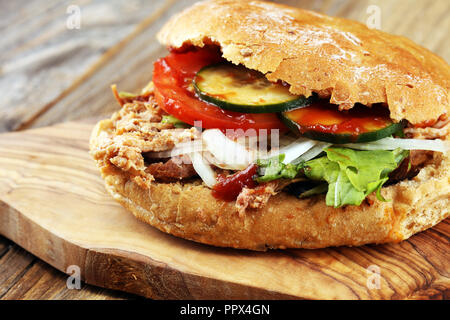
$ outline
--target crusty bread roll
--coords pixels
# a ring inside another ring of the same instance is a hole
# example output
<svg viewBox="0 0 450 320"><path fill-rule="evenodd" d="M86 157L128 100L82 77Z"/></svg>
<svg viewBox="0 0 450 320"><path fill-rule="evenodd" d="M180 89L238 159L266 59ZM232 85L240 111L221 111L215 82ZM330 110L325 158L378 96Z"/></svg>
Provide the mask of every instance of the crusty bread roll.
<svg viewBox="0 0 450 320"><path fill-rule="evenodd" d="M449 112L450 67L438 56L404 38L369 29L360 23L338 18L333 18L312 12L265 2L224 0L199 3L172 18L158 35L159 40L170 48L182 50L190 46L218 45L227 60L266 73L270 81L282 80L290 85L291 93L307 95L315 92L344 108L350 108L357 102L367 105L378 103L387 104L395 121L406 119L414 125L436 119ZM110 159L108 153L101 151L105 144L117 151L121 148L120 139L113 140L118 131L115 121L107 119L98 123L92 133L90 146L109 193L139 219L165 232L187 239L217 246L263 250L270 248L319 248L344 245L353 246L371 243L398 242L434 225L449 216L450 198L450 159L448 154L435 153L416 177L382 188L382 195L391 201L381 202L372 194L359 206L347 206L337 209L326 206L323 194L302 200L283 192L271 197L266 206L256 210L248 210L243 217L238 216L233 202L226 202L213 197L210 189L203 185L200 179L170 183L155 181L144 184L135 179L136 168L124 168ZM447 131L443 138L450 139Z"/></svg>
<svg viewBox="0 0 450 320"><path fill-rule="evenodd" d="M290 92L308 96L314 91L325 97L330 97L330 102L349 109L357 102L367 106L376 103L387 103L391 113L391 118L397 121L405 119L414 124L437 119L444 113L449 114L450 98L450 67L443 59L403 37L391 35L374 29L370 29L360 23L345 19L326 16L314 12L267 2L222 0L201 2L174 16L158 34L159 41L169 47L176 49L191 45L201 47L207 44L220 44L224 58L236 64L240 64L267 74L267 78L272 81L282 80L291 85Z"/></svg>

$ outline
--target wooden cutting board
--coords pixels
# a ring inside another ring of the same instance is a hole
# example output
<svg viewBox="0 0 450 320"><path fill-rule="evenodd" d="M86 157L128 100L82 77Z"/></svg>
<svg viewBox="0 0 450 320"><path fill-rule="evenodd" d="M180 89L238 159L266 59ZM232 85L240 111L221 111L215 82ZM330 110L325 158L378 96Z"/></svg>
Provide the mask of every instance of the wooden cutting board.
<svg viewBox="0 0 450 320"><path fill-rule="evenodd" d="M88 141L92 123L66 123L56 126L0 135L0 233L63 272L72 264L80 267L82 279L88 283L159 299L285 299L293 298L320 299L381 299L450 298L450 219L399 244L385 245L374 245L352 248L345 247L316 250L277 250L264 253L212 247L176 238L165 234L137 220L113 200L106 192L98 172L88 153ZM379 269L379 279L374 272Z"/></svg>

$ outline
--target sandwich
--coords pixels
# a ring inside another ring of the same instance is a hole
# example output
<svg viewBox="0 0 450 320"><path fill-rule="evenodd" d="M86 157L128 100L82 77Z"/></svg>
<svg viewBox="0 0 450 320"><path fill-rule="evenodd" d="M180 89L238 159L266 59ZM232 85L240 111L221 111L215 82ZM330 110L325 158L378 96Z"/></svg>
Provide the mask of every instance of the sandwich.
<svg viewBox="0 0 450 320"><path fill-rule="evenodd" d="M317 248L398 242L435 225L449 216L450 198L450 118L450 67L443 59L405 38L370 29L361 23L282 5L260 1L214 0L198 3L174 16L157 35L158 40L169 49L168 54L154 62L152 79L140 93L119 92L116 87L111 88L121 108L110 118L100 121L93 130L90 142L90 152L100 171L108 192L138 219L174 236L215 246L257 250L296 248Z"/></svg>

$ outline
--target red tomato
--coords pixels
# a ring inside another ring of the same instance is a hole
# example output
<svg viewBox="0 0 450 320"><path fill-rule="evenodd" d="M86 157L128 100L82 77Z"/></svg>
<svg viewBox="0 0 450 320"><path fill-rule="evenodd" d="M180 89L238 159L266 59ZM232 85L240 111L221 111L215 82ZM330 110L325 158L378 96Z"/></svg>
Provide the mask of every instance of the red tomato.
<svg viewBox="0 0 450 320"><path fill-rule="evenodd" d="M251 114L235 112L224 110L212 104L200 100L196 95L191 85L193 79L196 73L204 66L222 61L218 51L211 49L200 49L195 51L191 51L184 53L177 53L173 52L164 58L160 59L154 63L154 67L153 80L155 88L155 97L160 107L168 113L189 124L194 126L194 121L202 121L202 128L237 129L277 129L286 130L286 128L276 115L271 113L259 114Z"/></svg>

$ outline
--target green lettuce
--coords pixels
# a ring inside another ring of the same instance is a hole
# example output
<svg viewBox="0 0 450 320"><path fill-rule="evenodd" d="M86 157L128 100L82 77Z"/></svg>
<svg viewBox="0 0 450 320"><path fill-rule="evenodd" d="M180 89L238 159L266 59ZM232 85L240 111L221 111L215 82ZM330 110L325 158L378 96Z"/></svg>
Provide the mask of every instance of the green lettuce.
<svg viewBox="0 0 450 320"><path fill-rule="evenodd" d="M389 179L388 174L396 169L402 160L409 155L409 151L398 149L391 151L380 150L370 151L361 151L345 148L336 148L333 147L324 149L327 155L304 163L304 172L305 176L312 180L325 181L328 183L328 190L326 196L326 204L336 208L346 205L360 205L367 195L375 191L379 200L386 201L381 195L380 191L383 184Z"/></svg>
<svg viewBox="0 0 450 320"><path fill-rule="evenodd" d="M303 164L294 165L290 163L288 164L284 164L283 161L285 157L285 154L281 154L274 157L267 159L258 159L257 164L259 168L259 177L255 179L259 183L267 182L278 179L294 179L302 168Z"/></svg>
<svg viewBox="0 0 450 320"><path fill-rule="evenodd" d="M190 125L186 123L171 115L164 115L162 118L161 123L167 123L171 124L176 128L186 128L190 127Z"/></svg>

